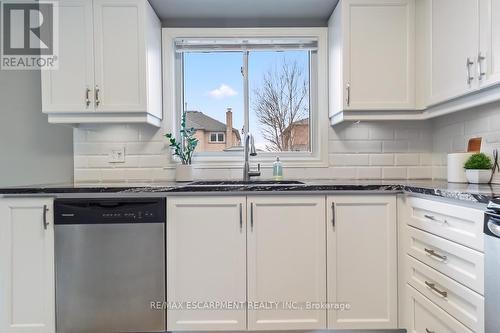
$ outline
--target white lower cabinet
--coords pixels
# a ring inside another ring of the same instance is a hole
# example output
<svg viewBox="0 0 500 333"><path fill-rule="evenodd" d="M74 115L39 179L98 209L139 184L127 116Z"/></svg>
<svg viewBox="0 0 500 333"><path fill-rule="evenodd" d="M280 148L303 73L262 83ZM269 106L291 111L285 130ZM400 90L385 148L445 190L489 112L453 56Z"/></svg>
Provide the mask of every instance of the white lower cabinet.
<svg viewBox="0 0 500 333"><path fill-rule="evenodd" d="M408 333L471 333L473 332L463 325L429 300L409 285L407 285L408 303L409 316L410 320L408 330L407 328Z"/></svg>
<svg viewBox="0 0 500 333"><path fill-rule="evenodd" d="M389 329L398 327L397 308L397 236L396 213L396 196L385 196L381 195L363 196L328 196L327 201L327 239L328 249L327 253L328 263L328 303L345 303L351 306L349 310L330 309L328 313L328 329Z"/></svg>
<svg viewBox="0 0 500 333"><path fill-rule="evenodd" d="M397 282L396 197L389 195L355 195L351 196L287 195L225 196L175 196L167 198L167 299L170 307L167 312L167 327L169 331L295 330L350 329L397 329ZM209 305L214 302L216 309L187 309L194 301ZM343 311L328 310L336 303L346 303L351 307ZM241 309L227 308L228 302L247 305Z"/></svg>
<svg viewBox="0 0 500 333"><path fill-rule="evenodd" d="M325 227L325 196L253 196L247 198L248 212L248 296L249 305L258 305L276 301L275 309L269 310L260 307L248 310L248 330L254 330L322 329L326 328L326 310L307 309L307 304L320 304L326 301L326 250Z"/></svg>
<svg viewBox="0 0 500 333"><path fill-rule="evenodd" d="M53 200L48 198L18 198L14 199L0 199L0 333L55 333L55 294L54 271L54 239L53 216Z"/></svg>
<svg viewBox="0 0 500 333"><path fill-rule="evenodd" d="M246 330L246 311L244 305L246 298L246 197L188 197L168 197L167 205L167 303L172 306L167 313L167 327L169 331L192 330ZM225 308L221 306L209 308L211 302L242 302L241 309Z"/></svg>

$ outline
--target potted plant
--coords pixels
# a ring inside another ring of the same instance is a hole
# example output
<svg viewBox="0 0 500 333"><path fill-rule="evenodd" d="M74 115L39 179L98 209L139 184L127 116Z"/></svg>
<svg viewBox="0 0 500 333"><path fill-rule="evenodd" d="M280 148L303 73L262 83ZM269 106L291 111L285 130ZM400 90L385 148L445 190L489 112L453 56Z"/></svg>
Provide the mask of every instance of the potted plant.
<svg viewBox="0 0 500 333"><path fill-rule="evenodd" d="M196 131L194 128L186 128L186 112L184 112L182 116L179 142L172 133L169 133L164 136L169 140L169 145L172 150L173 156L177 156L180 160L181 163L176 165L176 181L184 182L193 180L192 171L192 156L199 140L193 137Z"/></svg>
<svg viewBox="0 0 500 333"><path fill-rule="evenodd" d="M479 184L488 183L491 177L492 168L492 164L491 160L488 156L483 153L476 153L469 157L469 158L465 163L464 167L466 170L466 176L469 183L475 184Z"/></svg>

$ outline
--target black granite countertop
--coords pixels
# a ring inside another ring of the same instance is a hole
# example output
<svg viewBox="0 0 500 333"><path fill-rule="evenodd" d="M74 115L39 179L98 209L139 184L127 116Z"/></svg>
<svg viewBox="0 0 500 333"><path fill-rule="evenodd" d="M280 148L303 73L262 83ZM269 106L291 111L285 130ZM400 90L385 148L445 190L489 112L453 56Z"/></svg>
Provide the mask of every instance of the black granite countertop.
<svg viewBox="0 0 500 333"><path fill-rule="evenodd" d="M105 186L105 184L92 184L76 186L69 184L62 184L0 188L0 195L48 195L61 196L65 194L89 194L102 193L131 194L138 193L143 194L152 193L161 194L212 193L222 193L226 194L233 193L273 193L277 192L284 193L290 192L294 193L311 192L355 192L359 191L380 192L401 192L421 194L478 203L486 203L494 197L500 197L500 185L480 185L448 183L444 181L421 180L417 181L403 181L399 180L387 181L357 180L353 181L345 180L307 180L302 184L265 184L261 183L253 184L223 184L216 186L195 186L189 183L182 183L170 182L150 184L121 184L114 186Z"/></svg>

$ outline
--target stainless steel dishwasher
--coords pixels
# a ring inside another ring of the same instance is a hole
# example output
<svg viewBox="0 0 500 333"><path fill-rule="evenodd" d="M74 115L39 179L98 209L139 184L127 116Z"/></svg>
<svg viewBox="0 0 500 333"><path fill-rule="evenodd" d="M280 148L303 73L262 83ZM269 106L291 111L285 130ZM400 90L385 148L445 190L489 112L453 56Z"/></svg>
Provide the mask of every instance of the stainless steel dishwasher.
<svg viewBox="0 0 500 333"><path fill-rule="evenodd" d="M165 302L165 235L166 203L164 198L117 198L115 199L57 199L54 204L55 224L56 327L56 333L103 333L126 332L164 332L166 328L165 311L152 309L151 302Z"/></svg>
<svg viewBox="0 0 500 333"><path fill-rule="evenodd" d="M500 307L500 220L500 198L492 200L488 206L488 210L485 215L484 227L485 249L485 293L485 333L498 333L500 329L500 319L498 311Z"/></svg>

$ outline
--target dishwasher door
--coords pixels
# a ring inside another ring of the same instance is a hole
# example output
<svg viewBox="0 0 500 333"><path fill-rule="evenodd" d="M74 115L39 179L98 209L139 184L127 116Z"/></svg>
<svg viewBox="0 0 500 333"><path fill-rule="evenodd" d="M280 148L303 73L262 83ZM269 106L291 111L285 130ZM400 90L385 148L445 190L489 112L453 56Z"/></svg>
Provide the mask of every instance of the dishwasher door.
<svg viewBox="0 0 500 333"><path fill-rule="evenodd" d="M68 224L55 226L56 280L56 333L103 333L126 332L164 332L166 328L165 311L151 309L151 302L165 302L165 260L164 223L132 223L114 224Z"/></svg>
<svg viewBox="0 0 500 333"><path fill-rule="evenodd" d="M485 223L484 227L485 239L485 333L498 333L500 328L500 319L499 315L500 303L500 223L500 215L488 212L485 216Z"/></svg>

